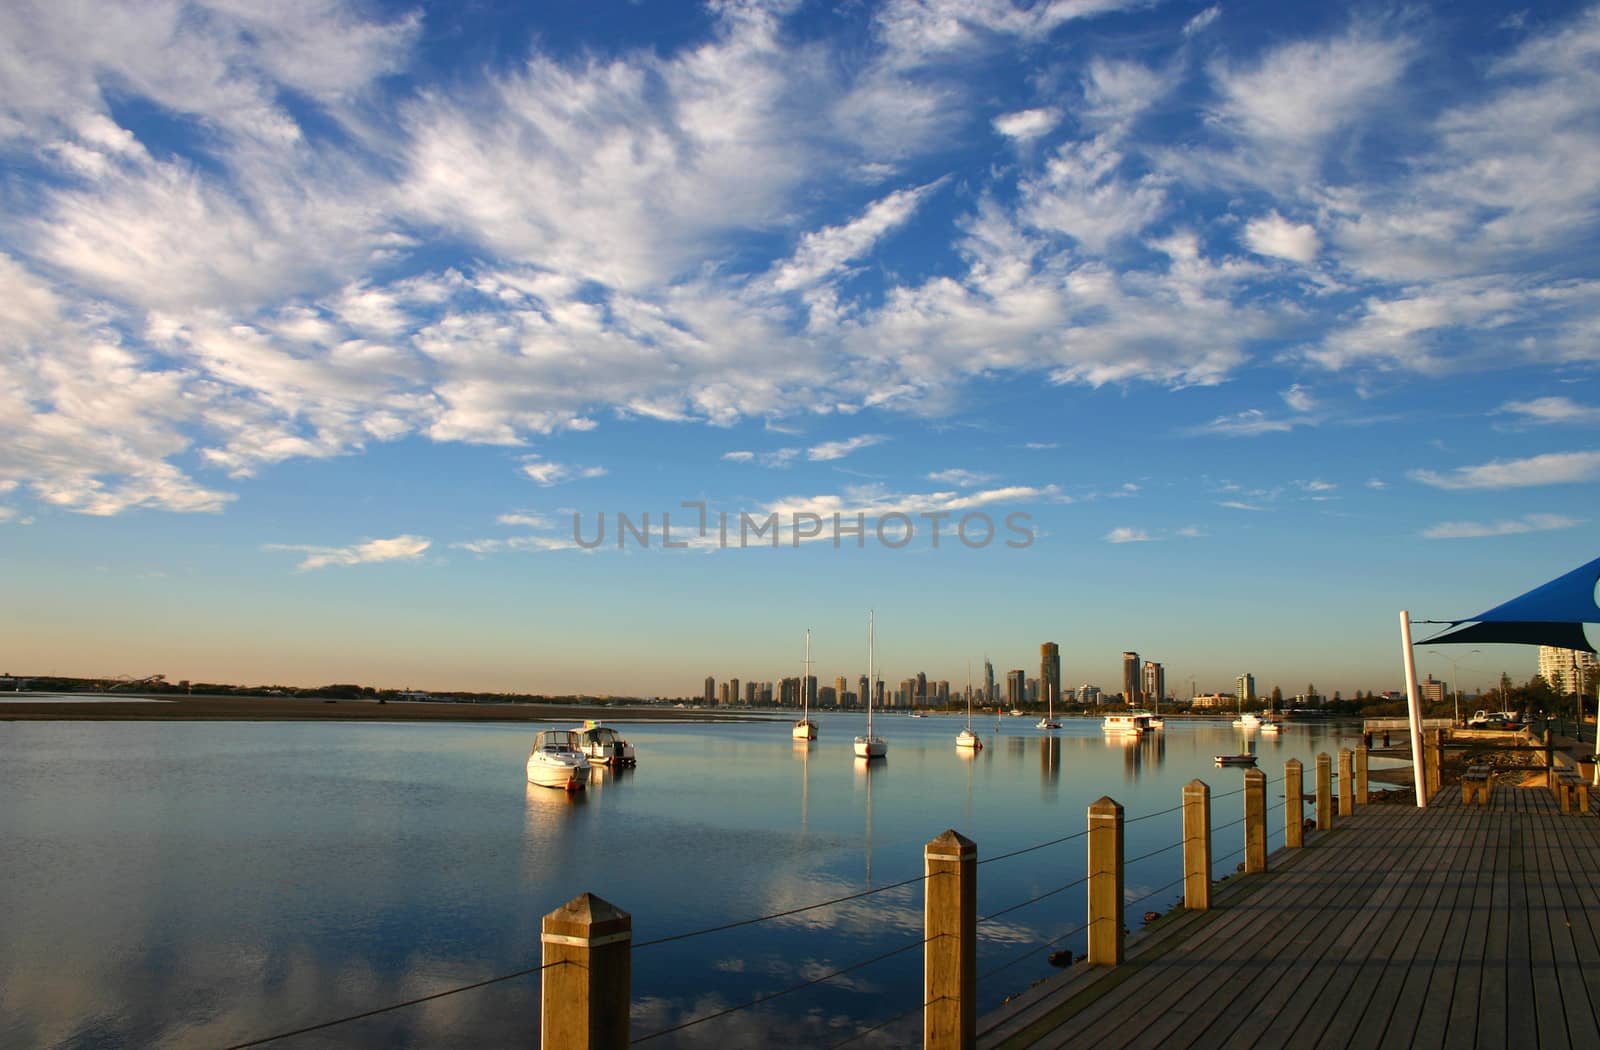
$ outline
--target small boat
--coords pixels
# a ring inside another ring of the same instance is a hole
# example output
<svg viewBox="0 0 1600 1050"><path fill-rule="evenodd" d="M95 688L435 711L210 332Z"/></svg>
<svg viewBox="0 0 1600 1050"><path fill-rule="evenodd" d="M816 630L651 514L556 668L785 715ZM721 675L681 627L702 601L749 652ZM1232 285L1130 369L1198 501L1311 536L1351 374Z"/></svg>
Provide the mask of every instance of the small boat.
<svg viewBox="0 0 1600 1050"><path fill-rule="evenodd" d="M614 728L605 726L594 720L586 720L582 727L573 731L580 751L594 764L606 765L615 768L632 767L636 765L636 755L634 747L623 739Z"/></svg>
<svg viewBox="0 0 1600 1050"><path fill-rule="evenodd" d="M1035 728L1042 730L1059 729L1062 725L1053 717L1053 696L1047 694L1047 713L1045 717L1039 720Z"/></svg>
<svg viewBox="0 0 1600 1050"><path fill-rule="evenodd" d="M975 752L983 748L983 744L977 735L973 733L971 726L972 710L972 693L970 679L970 664L969 664L967 696L967 726L959 732L956 739L956 748L960 750Z"/></svg>
<svg viewBox="0 0 1600 1050"><path fill-rule="evenodd" d="M869 662L867 712L867 729L865 737L860 736L854 737L853 748L856 758L869 760L886 757L887 743L883 738L876 736L873 730L873 718L872 693L876 691L877 684L874 665L875 649L874 623L872 614L869 610Z"/></svg>
<svg viewBox="0 0 1600 1050"><path fill-rule="evenodd" d="M1146 730L1159 730L1165 728L1165 721L1159 715L1141 709L1129 713L1140 719L1142 728Z"/></svg>
<svg viewBox="0 0 1600 1050"><path fill-rule="evenodd" d="M1257 755L1248 754L1220 755L1213 756L1216 767L1241 766L1256 766Z"/></svg>
<svg viewBox="0 0 1600 1050"><path fill-rule="evenodd" d="M926 717L925 713L917 712L911 712L908 717L913 718L920 719Z"/></svg>
<svg viewBox="0 0 1600 1050"><path fill-rule="evenodd" d="M1235 728L1252 729L1259 729L1262 725L1262 721L1259 716L1253 713L1241 713L1232 723Z"/></svg>
<svg viewBox="0 0 1600 1050"><path fill-rule="evenodd" d="M810 630L807 629L805 639L805 650L804 673L800 685L803 707L802 719L795 722L792 731L792 739L809 741L817 739L817 725L809 719L809 687L811 671L810 640Z"/></svg>
<svg viewBox="0 0 1600 1050"><path fill-rule="evenodd" d="M1102 724L1103 732L1108 735L1139 736L1144 732L1145 727L1144 720L1147 716L1137 712L1131 712L1123 714L1110 714L1105 717Z"/></svg>
<svg viewBox="0 0 1600 1050"><path fill-rule="evenodd" d="M1259 727L1260 732L1267 735L1280 734L1282 730L1282 725L1276 721L1262 720Z"/></svg>
<svg viewBox="0 0 1600 1050"><path fill-rule="evenodd" d="M527 778L530 783L547 787L563 789L569 792L583 790L586 786L593 768L587 756L579 749L575 733L568 730L542 730L537 734L534 746L527 761Z"/></svg>

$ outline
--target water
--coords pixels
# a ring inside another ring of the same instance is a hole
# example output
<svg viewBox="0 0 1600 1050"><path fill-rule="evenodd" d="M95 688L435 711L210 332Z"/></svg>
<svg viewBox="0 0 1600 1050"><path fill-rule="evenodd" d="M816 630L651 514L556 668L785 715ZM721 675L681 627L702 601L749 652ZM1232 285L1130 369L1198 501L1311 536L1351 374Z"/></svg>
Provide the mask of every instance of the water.
<svg viewBox="0 0 1600 1050"><path fill-rule="evenodd" d="M1074 720L1047 736L1025 719L975 720L987 747L973 759L952 746L963 719L879 717L890 757L868 771L849 750L864 718L820 716L820 739L808 748L788 738L788 724L625 724L640 754L637 770L604 773L578 798L525 784L523 765L534 730L524 725L0 722L0 1046L213 1047L252 1039L538 965L540 917L585 890L633 913L635 943L790 909L921 875L923 843L952 827L978 842L980 860L1084 830L1086 806L1104 794L1120 801L1129 820L1178 806L1182 785L1197 776L1212 785L1214 827L1240 819L1242 770L1213 768L1212 755L1244 749L1244 734L1223 723L1178 723L1133 745L1104 739L1096 721ZM633 953L634 1039L921 940L921 890L916 884L836 906ZM645 1046L829 1046L909 1010L912 1015L850 1045L909 1045L920 1039L920 947L830 981L649 1041ZM1085 844L1081 838L978 868L980 916L1049 894L980 927L979 991L984 1011L1048 972L1046 941L1082 953L1083 886L1050 892L1084 877ZM284 1047L537 1046L539 982L535 974L287 1040ZM1269 778L1269 806L1281 806L1282 761L1301 758L1310 788L1316 753L1356 744L1354 727L1314 726L1249 740ZM1127 875L1130 927L1180 898L1181 848L1133 864ZM1128 823L1125 848L1130 859L1179 842L1179 813ZM1239 862L1242 827L1217 831L1218 877ZM1283 812L1269 812L1270 848L1282 843Z"/></svg>

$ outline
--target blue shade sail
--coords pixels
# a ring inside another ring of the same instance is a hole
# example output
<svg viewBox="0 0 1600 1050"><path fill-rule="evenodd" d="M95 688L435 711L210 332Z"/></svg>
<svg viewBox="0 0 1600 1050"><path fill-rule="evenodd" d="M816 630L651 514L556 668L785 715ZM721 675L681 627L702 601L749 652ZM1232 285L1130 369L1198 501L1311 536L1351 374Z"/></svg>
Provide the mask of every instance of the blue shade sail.
<svg viewBox="0 0 1600 1050"><path fill-rule="evenodd" d="M1546 645L1596 653L1584 630L1584 623L1600 623L1600 605L1596 601L1596 586L1600 579L1600 557L1551 581L1477 615L1454 622L1451 629L1423 644L1454 643L1514 643Z"/></svg>

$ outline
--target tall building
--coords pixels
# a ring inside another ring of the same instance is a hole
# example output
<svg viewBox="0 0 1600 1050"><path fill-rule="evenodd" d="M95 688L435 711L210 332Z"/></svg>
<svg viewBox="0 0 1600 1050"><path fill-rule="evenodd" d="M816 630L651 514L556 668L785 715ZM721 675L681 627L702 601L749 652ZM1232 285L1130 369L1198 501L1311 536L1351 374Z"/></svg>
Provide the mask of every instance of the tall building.
<svg viewBox="0 0 1600 1050"><path fill-rule="evenodd" d="M1013 708L1019 707L1025 700L1025 672L1019 669L1015 669L1008 672L1006 676L1006 703Z"/></svg>
<svg viewBox="0 0 1600 1050"><path fill-rule="evenodd" d="M1044 702L1051 705L1060 703L1060 661L1058 645L1052 641L1041 644L1040 699Z"/></svg>
<svg viewBox="0 0 1600 1050"><path fill-rule="evenodd" d="M723 682L719 684L718 701L718 706L729 706L729 682Z"/></svg>
<svg viewBox="0 0 1600 1050"><path fill-rule="evenodd" d="M837 701L842 706L848 693L848 685L846 676L839 675L835 677L834 688Z"/></svg>
<svg viewBox="0 0 1600 1050"><path fill-rule="evenodd" d="M1569 695L1581 692L1585 697L1594 691L1596 680L1596 656L1592 653L1542 646L1539 651L1539 674L1558 695Z"/></svg>
<svg viewBox="0 0 1600 1050"><path fill-rule="evenodd" d="M1249 702L1257 699L1256 689L1253 674L1247 673L1239 675L1236 681L1236 695L1239 700Z"/></svg>
<svg viewBox="0 0 1600 1050"><path fill-rule="evenodd" d="M916 676L914 682L914 692L913 703L919 705L926 705L929 699L927 688L927 678L925 673L919 671Z"/></svg>
<svg viewBox="0 0 1600 1050"><path fill-rule="evenodd" d="M1442 704L1446 697L1447 683L1435 679L1430 672L1425 680L1419 683L1421 695L1426 702L1433 704Z"/></svg>
<svg viewBox="0 0 1600 1050"><path fill-rule="evenodd" d="M716 682L714 676L707 676L704 682L703 703L709 706L715 703L716 695Z"/></svg>
<svg viewBox="0 0 1600 1050"><path fill-rule="evenodd" d="M986 657L984 663L984 699L991 702L997 698L997 694L993 666L991 661Z"/></svg>
<svg viewBox="0 0 1600 1050"><path fill-rule="evenodd" d="M741 684L739 678L731 678L729 685L729 698L727 703L731 705L738 705L741 701Z"/></svg>
<svg viewBox="0 0 1600 1050"><path fill-rule="evenodd" d="M1124 651L1122 655L1123 659L1123 694L1125 703L1136 706L1141 702L1140 694L1141 684L1141 661L1137 652L1129 651Z"/></svg>
<svg viewBox="0 0 1600 1050"><path fill-rule="evenodd" d="M759 695L759 683L754 680L750 680L745 685L745 695L744 700L745 706L754 706L757 704Z"/></svg>
<svg viewBox="0 0 1600 1050"><path fill-rule="evenodd" d="M803 681L804 696L803 702L813 705L817 705L818 687L818 681L816 675L807 675Z"/></svg>
<svg viewBox="0 0 1600 1050"><path fill-rule="evenodd" d="M858 684L858 689L856 694L858 704L865 705L869 695L869 685L867 676L863 674L859 677Z"/></svg>
<svg viewBox="0 0 1600 1050"><path fill-rule="evenodd" d="M1146 702L1153 701L1158 703L1165 695L1164 667L1160 662L1149 661L1144 664L1143 673L1143 688Z"/></svg>

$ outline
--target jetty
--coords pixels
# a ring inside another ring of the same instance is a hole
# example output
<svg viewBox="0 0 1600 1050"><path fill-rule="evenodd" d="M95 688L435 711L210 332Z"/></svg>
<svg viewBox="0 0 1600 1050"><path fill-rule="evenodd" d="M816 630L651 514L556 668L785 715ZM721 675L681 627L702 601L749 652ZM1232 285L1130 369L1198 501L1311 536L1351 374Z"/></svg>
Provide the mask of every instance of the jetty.
<svg viewBox="0 0 1600 1050"><path fill-rule="evenodd" d="M1600 822L1571 792L1574 778L1540 774L1538 786L1496 788L1484 796L1447 786L1430 797L1428 808L1393 804L1356 806L1327 830L1307 833L1302 847L1274 852L1263 871L1233 876L1215 885L1205 911L1176 910L1128 938L1123 961L1111 966L1083 963L1037 984L978 1021L976 1046L988 1048L1289 1047L1600 1047Z"/></svg>

